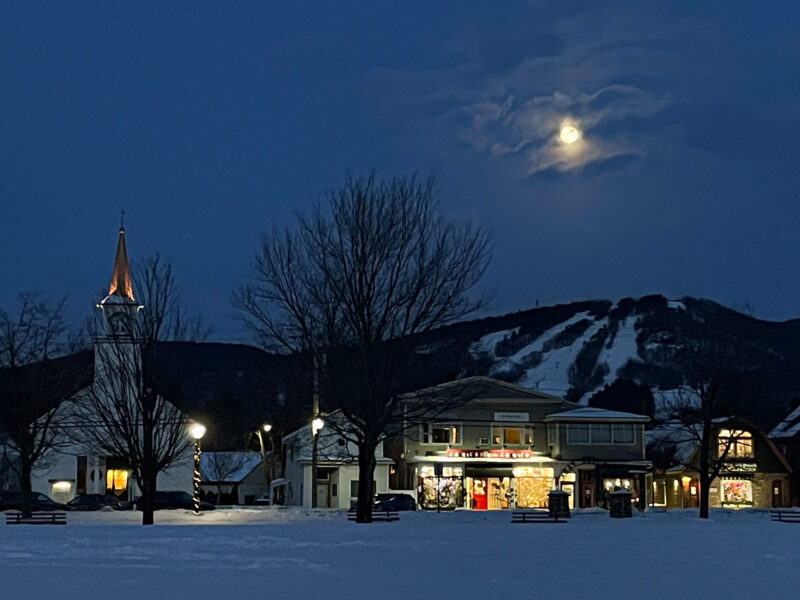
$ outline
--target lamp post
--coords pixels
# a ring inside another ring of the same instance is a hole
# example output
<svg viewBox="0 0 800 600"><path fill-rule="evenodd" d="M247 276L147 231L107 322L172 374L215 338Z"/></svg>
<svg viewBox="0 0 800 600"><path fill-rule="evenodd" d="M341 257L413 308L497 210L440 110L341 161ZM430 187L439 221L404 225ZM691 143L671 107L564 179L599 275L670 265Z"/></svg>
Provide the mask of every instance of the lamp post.
<svg viewBox="0 0 800 600"><path fill-rule="evenodd" d="M194 460L193 491L194 514L199 516L200 508L200 494L201 472L201 452L200 441L206 433L206 427L199 423L194 423L190 429L190 433L194 441Z"/></svg>
<svg viewBox="0 0 800 600"><path fill-rule="evenodd" d="M318 433L324 426L324 421L316 415L311 424L312 434L312 469L311 467L312 483L311 495L312 503L312 508L317 508L317 503L316 485L317 475L318 449Z"/></svg>
<svg viewBox="0 0 800 600"><path fill-rule="evenodd" d="M271 482L273 478L273 468L275 449L274 441L270 433L272 428L271 424L266 423L256 432L259 440L260 448L266 483L270 492L270 504L273 504L271 494ZM266 433L270 443L270 458L269 463L267 462L266 451L263 437L265 432Z"/></svg>

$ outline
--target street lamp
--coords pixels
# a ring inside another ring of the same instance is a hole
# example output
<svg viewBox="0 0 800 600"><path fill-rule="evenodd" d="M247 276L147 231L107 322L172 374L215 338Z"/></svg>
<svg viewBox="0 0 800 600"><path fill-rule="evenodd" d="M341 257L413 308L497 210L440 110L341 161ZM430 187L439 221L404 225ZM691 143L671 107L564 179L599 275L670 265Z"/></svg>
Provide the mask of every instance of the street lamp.
<svg viewBox="0 0 800 600"><path fill-rule="evenodd" d="M200 423L194 423L190 428L190 434L194 441L194 463L193 486L193 492L194 514L198 515L200 511L200 494L201 472L201 454L200 441L206 433L206 427Z"/></svg>
<svg viewBox="0 0 800 600"><path fill-rule="evenodd" d="M317 508L317 473L318 451L318 433L324 426L324 422L320 417L316 416L311 422L312 438L312 458L311 475L312 479L311 494L312 508Z"/></svg>
<svg viewBox="0 0 800 600"><path fill-rule="evenodd" d="M260 429L256 431L259 441L265 477L268 488L270 491L270 504L273 504L271 485L273 477L272 471L274 459L275 449L274 441L271 435L267 435L270 443L270 458L269 463L267 462L266 451L263 437L263 433L269 434L272 429L272 425L265 422Z"/></svg>

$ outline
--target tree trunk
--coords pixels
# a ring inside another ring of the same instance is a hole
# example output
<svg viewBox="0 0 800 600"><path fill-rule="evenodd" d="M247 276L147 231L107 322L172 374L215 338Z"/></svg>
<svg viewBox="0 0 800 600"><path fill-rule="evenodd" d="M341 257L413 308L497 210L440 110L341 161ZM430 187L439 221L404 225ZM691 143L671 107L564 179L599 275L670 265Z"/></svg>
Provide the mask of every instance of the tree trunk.
<svg viewBox="0 0 800 600"><path fill-rule="evenodd" d="M142 470L142 479L141 483L142 491L141 499L142 513L142 525L152 525L154 522L154 500L156 488L156 475L151 469L147 468Z"/></svg>
<svg viewBox="0 0 800 600"><path fill-rule="evenodd" d="M710 426L704 428L701 442L700 455L700 498L699 517L703 519L708 519L709 515L709 500L711 479L709 469L710 456L709 439L709 434Z"/></svg>
<svg viewBox="0 0 800 600"><path fill-rule="evenodd" d="M20 462L20 477L21 501L21 511L23 516L30 517L31 515L33 503L32 502L32 487L31 480L32 464L22 455Z"/></svg>
<svg viewBox="0 0 800 600"><path fill-rule="evenodd" d="M369 442L358 445L359 453L358 459L359 471L359 480L358 490L356 523L372 523L372 506L375 492L373 488L374 474L376 464L375 457L376 443Z"/></svg>

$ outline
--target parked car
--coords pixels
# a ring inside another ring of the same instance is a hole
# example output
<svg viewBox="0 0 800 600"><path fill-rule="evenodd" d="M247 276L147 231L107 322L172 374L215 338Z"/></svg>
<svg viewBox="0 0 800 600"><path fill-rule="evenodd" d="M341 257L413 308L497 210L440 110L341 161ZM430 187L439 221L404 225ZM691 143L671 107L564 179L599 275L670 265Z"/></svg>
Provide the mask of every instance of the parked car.
<svg viewBox="0 0 800 600"><path fill-rule="evenodd" d="M414 497L408 494L398 493L382 493L377 494L373 505L373 509L400 511L416 510L416 501Z"/></svg>
<svg viewBox="0 0 800 600"><path fill-rule="evenodd" d="M54 501L46 495L36 492L32 492L32 511L41 511L70 510L69 506ZM22 501L20 492L0 492L0 511L11 510L21 510L21 505Z"/></svg>
<svg viewBox="0 0 800 600"><path fill-rule="evenodd" d="M156 491L154 499L154 510L169 509L185 509L194 510L194 501L192 496L186 492L180 491ZM200 502L200 511L213 510L216 508L213 504L203 501ZM135 510L142 510L141 503L141 497L137 497L134 501Z"/></svg>
<svg viewBox="0 0 800 600"><path fill-rule="evenodd" d="M105 508L116 510L122 510L122 506L118 498L112 495L94 494L82 494L75 497L67 503L71 510L76 511L96 511Z"/></svg>

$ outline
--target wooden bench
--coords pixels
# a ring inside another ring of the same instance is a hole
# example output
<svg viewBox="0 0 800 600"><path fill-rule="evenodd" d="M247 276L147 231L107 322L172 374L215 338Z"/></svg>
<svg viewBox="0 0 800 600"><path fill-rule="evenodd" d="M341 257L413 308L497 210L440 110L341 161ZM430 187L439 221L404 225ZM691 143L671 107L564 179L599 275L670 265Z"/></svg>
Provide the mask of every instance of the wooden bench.
<svg viewBox="0 0 800 600"><path fill-rule="evenodd" d="M549 511L545 510L513 510L512 515L511 524L536 523L566 523L566 519L562 518L562 519L550 515Z"/></svg>
<svg viewBox="0 0 800 600"><path fill-rule="evenodd" d="M800 511L792 510L770 510L770 516L772 521L778 521L792 523L800 523Z"/></svg>
<svg viewBox="0 0 800 600"><path fill-rule="evenodd" d="M373 509L372 514L372 522L390 522L399 520L399 516L397 511ZM357 518L357 511L354 507L348 510L348 521L352 521L355 522Z"/></svg>
<svg viewBox="0 0 800 600"><path fill-rule="evenodd" d="M66 525L67 520L67 516L65 512L33 512L30 517L24 517L21 512L6 512L6 525L18 525L22 524L37 525Z"/></svg>

